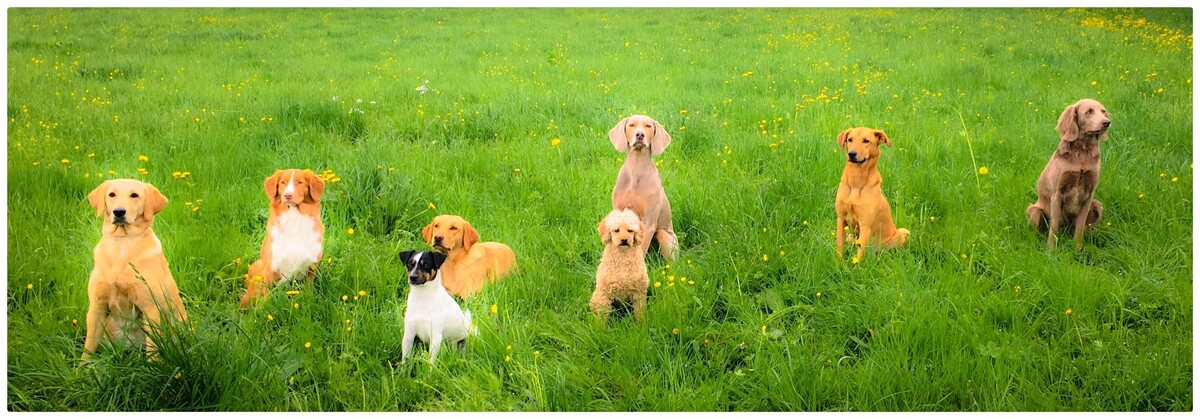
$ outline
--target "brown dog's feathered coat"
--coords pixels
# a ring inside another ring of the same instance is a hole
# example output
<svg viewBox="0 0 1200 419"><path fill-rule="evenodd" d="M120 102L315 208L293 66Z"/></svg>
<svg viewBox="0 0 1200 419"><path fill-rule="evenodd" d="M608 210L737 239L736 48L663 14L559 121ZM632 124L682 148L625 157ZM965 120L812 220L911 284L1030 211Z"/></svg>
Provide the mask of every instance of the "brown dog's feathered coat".
<svg viewBox="0 0 1200 419"><path fill-rule="evenodd" d="M614 301L630 302L635 319L641 320L645 310L649 280L645 260L643 223L633 211L626 209L613 211L597 226L604 248L600 264L597 269L595 289L590 301L591 310L597 315L605 318Z"/></svg>
<svg viewBox="0 0 1200 419"><path fill-rule="evenodd" d="M852 230L857 232L860 248L856 254L861 261L865 254L864 249L873 243L880 243L885 248L899 247L906 243L909 231L903 228L897 229L892 219L890 207L881 189L882 178L878 170L879 146L883 144L891 145L890 140L883 131L863 127L847 129L838 135L838 145L846 151L847 161L844 167L835 202L837 218L836 224L837 252L839 259L843 257L845 234L844 227L848 224Z"/></svg>
<svg viewBox="0 0 1200 419"><path fill-rule="evenodd" d="M297 169L287 169L278 171L264 180L264 190L270 201L268 221L259 259L249 266L244 280L247 290L240 301L240 309L244 310L248 305L265 296L272 286L304 269L310 280L314 278L323 254L323 236L325 229L320 217L320 199L324 191L324 181L311 172ZM291 240L303 239L306 243L283 243L276 240ZM290 184L293 188L290 197L284 190ZM276 251L286 254L277 255ZM296 253L308 253L303 256ZM285 235L289 237L276 237Z"/></svg>
<svg viewBox="0 0 1200 419"><path fill-rule="evenodd" d="M644 115L635 115L623 119L610 130L609 139L617 151L626 153L626 158L620 170L612 195L612 210L631 209L643 220L647 232L658 241L660 253L668 260L673 260L677 253L677 237L673 229L670 203L663 188L661 178L652 158L662 153L670 144L671 136L658 122ZM640 245L644 254L649 248L651 240L646 240Z"/></svg>
<svg viewBox="0 0 1200 419"><path fill-rule="evenodd" d="M479 242L479 233L464 218L453 215L438 215L422 231L423 238L436 250L448 256L441 268L443 285L449 293L462 298L466 298L483 288L486 283L499 279L516 267L515 255L511 248L499 242Z"/></svg>
<svg viewBox="0 0 1200 419"><path fill-rule="evenodd" d="M1073 227L1076 250L1082 249L1082 236L1085 230L1099 221L1103 212L1103 205L1092 197L1098 184L1100 169L1100 157L1099 142L1106 139L1111 120L1105 107L1093 99L1083 99L1065 108L1058 121L1056 129L1060 135L1059 145L1039 177L1036 184L1038 196L1037 202L1027 207L1026 213L1029 224L1040 231L1048 231L1047 246L1055 248L1058 229L1064 225Z"/></svg>
<svg viewBox="0 0 1200 419"><path fill-rule="evenodd" d="M146 334L147 330L159 326L164 310L177 321L187 321L187 316L178 289L163 253L161 243L152 230L152 222L156 214L165 208L168 201L154 186L139 181L122 179L106 181L88 194L89 203L104 220L101 239L94 249L94 266L88 281L89 305L86 320L87 331L82 358L86 359L97 350L101 337L140 344L144 338L146 353L153 355L157 345Z"/></svg>

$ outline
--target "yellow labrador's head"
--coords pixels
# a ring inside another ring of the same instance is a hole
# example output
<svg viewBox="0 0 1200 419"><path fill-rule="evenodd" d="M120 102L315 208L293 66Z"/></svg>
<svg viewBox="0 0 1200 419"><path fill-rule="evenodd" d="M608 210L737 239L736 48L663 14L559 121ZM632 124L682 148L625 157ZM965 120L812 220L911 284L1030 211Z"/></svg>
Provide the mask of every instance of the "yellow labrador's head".
<svg viewBox="0 0 1200 419"><path fill-rule="evenodd" d="M884 131L863 127L858 127L845 130L838 135L838 142L841 148L846 151L847 161L856 164L863 164L871 159L878 158L881 143L891 146L889 139Z"/></svg>
<svg viewBox="0 0 1200 419"><path fill-rule="evenodd" d="M1056 128L1062 141L1073 141L1082 135L1091 136L1097 136L1101 140L1107 139L1107 131L1111 124L1111 119L1105 107L1097 101L1092 99L1083 99L1066 107L1060 116Z"/></svg>
<svg viewBox="0 0 1200 419"><path fill-rule="evenodd" d="M448 253L456 249L461 248L468 252L473 245L479 241L479 234L469 223L461 217L454 215L438 215L422 231L422 235L427 242L438 251Z"/></svg>
<svg viewBox="0 0 1200 419"><path fill-rule="evenodd" d="M164 209L168 201L154 186L140 181L128 179L115 179L104 182L88 194L89 204L96 209L97 215L105 218L104 224L121 227L133 226L140 229L149 227L155 215Z"/></svg>
<svg viewBox="0 0 1200 419"><path fill-rule="evenodd" d="M295 206L305 202L317 204L324 190L324 183L322 179L311 172L297 169L276 170L273 175L265 179L264 188L267 196L274 203L281 203L291 206Z"/></svg>
<svg viewBox="0 0 1200 419"><path fill-rule="evenodd" d="M623 210L612 210L599 224L597 228L603 243L607 246L613 245L626 248L639 248L644 238L643 224L637 214L627 208Z"/></svg>
<svg viewBox="0 0 1200 419"><path fill-rule="evenodd" d="M635 152L641 152L648 148L655 157L660 154L670 145L671 137L656 120L644 115L635 115L623 119L612 128L609 133L610 140L616 149L621 152L626 152L631 149Z"/></svg>

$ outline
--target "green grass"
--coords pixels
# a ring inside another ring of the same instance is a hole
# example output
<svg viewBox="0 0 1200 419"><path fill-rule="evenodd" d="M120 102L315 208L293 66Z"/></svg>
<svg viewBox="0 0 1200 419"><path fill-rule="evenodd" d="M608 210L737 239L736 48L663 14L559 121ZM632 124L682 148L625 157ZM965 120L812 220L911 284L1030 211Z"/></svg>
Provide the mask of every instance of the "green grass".
<svg viewBox="0 0 1200 419"><path fill-rule="evenodd" d="M1192 48L1191 9L1120 10L1080 9L695 9L626 11L622 9L114 10L8 9L8 188L7 377L9 410L498 410L919 410L1189 411L1193 409ZM80 369L87 277L100 226L85 198L100 177L151 181L172 201L154 223L194 326L162 344L162 362L147 363L137 352L110 351ZM643 324L622 318L600 327L586 309L602 247L593 227L607 211L620 160L605 136L622 115L648 113L668 127L675 140L659 162L683 250L676 264L651 255L650 309ZM405 289L399 251L422 247L419 230L439 212L463 215L488 239L508 243L517 253L520 271L468 302L481 332L463 355L445 351L435 369L419 361L398 365ZM1097 196L1107 206L1103 222L1078 253L1068 245L1052 252L1023 219L1037 177L1056 145L1055 122L1063 107L1085 96L1101 100L1115 116ZM332 171L341 181L329 185L323 207L328 263L313 283L291 283L252 311L237 313L245 265L257 257L267 214L261 179L288 166ZM847 267L834 260L833 199L843 162L834 137L851 125L885 129L893 141L880 165L897 224L913 231L908 246Z"/></svg>

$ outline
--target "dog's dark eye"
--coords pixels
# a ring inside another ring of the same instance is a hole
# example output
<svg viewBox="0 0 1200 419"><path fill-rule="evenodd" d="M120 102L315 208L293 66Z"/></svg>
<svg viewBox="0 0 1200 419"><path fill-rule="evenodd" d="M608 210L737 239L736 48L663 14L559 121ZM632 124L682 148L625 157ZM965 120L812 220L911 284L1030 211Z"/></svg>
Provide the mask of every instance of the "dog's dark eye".
<svg viewBox="0 0 1200 419"><path fill-rule="evenodd" d="M115 192L110 192L109 195L109 197L114 197L116 196Z"/></svg>
<svg viewBox="0 0 1200 419"><path fill-rule="evenodd" d="M450 227L451 232L452 231L455 231L459 229L457 228L459 227L454 226Z"/></svg>
<svg viewBox="0 0 1200 419"><path fill-rule="evenodd" d="M865 144L869 143L869 140L868 139L864 139L861 141Z"/></svg>
<svg viewBox="0 0 1200 419"><path fill-rule="evenodd" d="M136 193L134 193L130 195L132 199L133 198L137 198L140 196Z"/></svg>

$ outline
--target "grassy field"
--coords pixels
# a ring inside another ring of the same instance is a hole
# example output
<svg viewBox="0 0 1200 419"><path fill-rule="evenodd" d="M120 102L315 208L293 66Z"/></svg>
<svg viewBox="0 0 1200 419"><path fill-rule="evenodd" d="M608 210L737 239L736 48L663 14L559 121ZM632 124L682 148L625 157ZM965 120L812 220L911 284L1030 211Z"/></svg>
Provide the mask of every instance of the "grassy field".
<svg viewBox="0 0 1200 419"><path fill-rule="evenodd" d="M1193 142L1191 9L816 9L270 10L8 9L7 409L17 411L72 410L499 410L789 410L1083 410L1193 410ZM111 177L150 181L172 201L154 223L195 328L161 344L162 362L148 363L136 352L111 351L80 368L88 276L100 225L84 194ZM674 264L651 255L650 303L644 323L625 318L600 326L586 309L602 247L594 227L607 210L621 159L605 135L622 116L645 113L665 124L675 140L658 162L683 250ZM467 302L481 331L463 355L445 351L434 369L422 361L398 365L405 287L398 252L424 248L419 229L440 212L463 215L489 240L505 242L517 252L519 272ZM1067 245L1051 252L1023 219L1036 179L1057 144L1054 126L1063 107L1085 96L1101 100L1115 116L1097 195L1108 211L1079 253ZM323 211L327 260L315 282L292 282L254 310L237 312L245 266L258 255L268 210L261 182L277 168L309 168L329 179ZM897 224L913 231L908 247L850 265L835 260L833 199L844 160L834 142L838 132L855 125L885 129L894 143L879 163Z"/></svg>

